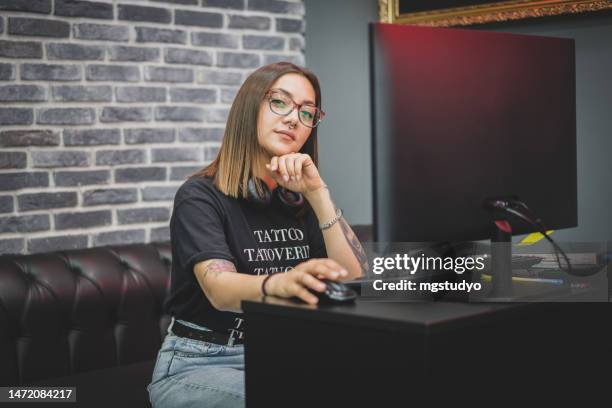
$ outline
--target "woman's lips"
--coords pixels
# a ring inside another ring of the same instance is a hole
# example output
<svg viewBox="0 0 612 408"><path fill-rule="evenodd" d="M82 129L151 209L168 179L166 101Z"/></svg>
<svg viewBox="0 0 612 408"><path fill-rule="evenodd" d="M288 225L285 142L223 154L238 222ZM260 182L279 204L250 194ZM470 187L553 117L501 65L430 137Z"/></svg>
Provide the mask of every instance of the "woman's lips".
<svg viewBox="0 0 612 408"><path fill-rule="evenodd" d="M292 140L290 141L295 141L295 135L291 132L286 131L282 130L278 131L276 131L274 132L282 135L286 138Z"/></svg>

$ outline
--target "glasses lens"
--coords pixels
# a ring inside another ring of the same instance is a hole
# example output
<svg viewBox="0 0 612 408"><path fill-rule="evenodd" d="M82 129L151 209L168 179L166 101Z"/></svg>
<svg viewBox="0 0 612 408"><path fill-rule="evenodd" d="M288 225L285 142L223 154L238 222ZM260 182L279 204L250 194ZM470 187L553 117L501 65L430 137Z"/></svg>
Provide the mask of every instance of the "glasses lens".
<svg viewBox="0 0 612 408"><path fill-rule="evenodd" d="M270 110L274 113L285 116L291 113L296 106L290 97L282 92L272 91L269 95L269 102ZM315 106L309 105L305 105L299 108L299 121L306 126L313 128L316 127L322 118L322 112Z"/></svg>
<svg viewBox="0 0 612 408"><path fill-rule="evenodd" d="M302 123L307 126L312 127L316 126L320 120L320 112L318 108L313 106L303 106L299 112L299 118Z"/></svg>
<svg viewBox="0 0 612 408"><path fill-rule="evenodd" d="M289 113L292 109L293 105L290 99L284 95L280 93L275 92L270 95L270 108L273 112L281 115L285 115Z"/></svg>

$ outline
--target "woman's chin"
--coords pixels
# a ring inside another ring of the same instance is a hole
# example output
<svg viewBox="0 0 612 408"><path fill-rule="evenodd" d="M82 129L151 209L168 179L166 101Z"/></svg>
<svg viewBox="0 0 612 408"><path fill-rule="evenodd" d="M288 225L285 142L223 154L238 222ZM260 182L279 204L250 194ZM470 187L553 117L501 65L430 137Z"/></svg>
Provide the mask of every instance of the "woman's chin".
<svg viewBox="0 0 612 408"><path fill-rule="evenodd" d="M288 143L286 144L276 144L272 146L267 147L266 149L268 153L272 156L281 156L295 152L295 144L293 143Z"/></svg>

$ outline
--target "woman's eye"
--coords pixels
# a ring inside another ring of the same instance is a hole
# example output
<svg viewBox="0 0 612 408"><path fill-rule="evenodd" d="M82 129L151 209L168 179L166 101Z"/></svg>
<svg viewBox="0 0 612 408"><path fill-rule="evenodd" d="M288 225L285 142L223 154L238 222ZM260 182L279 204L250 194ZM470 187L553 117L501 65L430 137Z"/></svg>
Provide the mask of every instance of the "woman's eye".
<svg viewBox="0 0 612 408"><path fill-rule="evenodd" d="M306 111L302 111L301 113L303 118L305 119L309 119L309 120L313 118L313 114L310 114L312 113Z"/></svg>
<svg viewBox="0 0 612 408"><path fill-rule="evenodd" d="M275 106L280 107L286 107L287 105L283 100L277 99L272 99L272 102Z"/></svg>

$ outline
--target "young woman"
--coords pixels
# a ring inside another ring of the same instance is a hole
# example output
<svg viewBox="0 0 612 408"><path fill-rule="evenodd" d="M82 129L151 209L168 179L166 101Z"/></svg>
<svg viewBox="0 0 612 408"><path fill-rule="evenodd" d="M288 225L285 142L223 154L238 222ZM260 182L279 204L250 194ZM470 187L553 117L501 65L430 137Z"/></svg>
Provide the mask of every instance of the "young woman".
<svg viewBox="0 0 612 408"><path fill-rule="evenodd" d="M320 279L345 280L361 277L367 267L365 254L358 240L330 198L330 193L317 168L317 126L323 117L319 80L310 71L289 63L280 62L259 68L248 77L238 92L229 114L223 142L217 157L211 164L187 180L176 193L170 226L173 261L171 279L171 293L165 309L174 317L158 356L151 383L148 388L153 407L244 407L244 387L243 320L240 313L242 300L258 300L267 295L287 298L296 297L310 304L318 303L312 291L323 291L325 286Z"/></svg>

